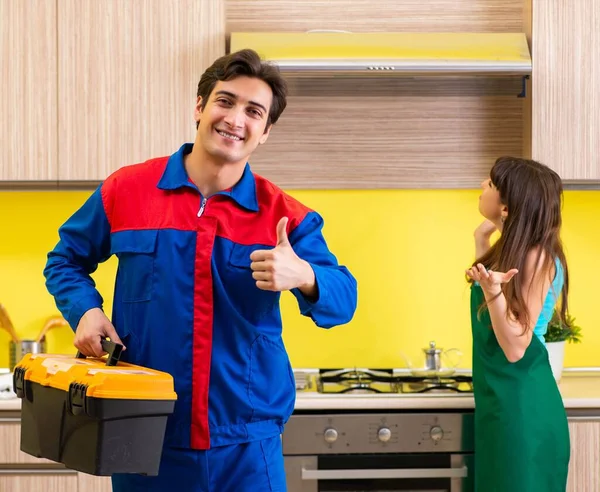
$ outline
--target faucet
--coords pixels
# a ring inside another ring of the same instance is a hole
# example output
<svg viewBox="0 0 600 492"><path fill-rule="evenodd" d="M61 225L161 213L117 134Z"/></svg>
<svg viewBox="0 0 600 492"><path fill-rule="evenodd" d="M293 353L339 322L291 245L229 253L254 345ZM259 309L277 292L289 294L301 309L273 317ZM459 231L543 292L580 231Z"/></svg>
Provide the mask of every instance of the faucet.
<svg viewBox="0 0 600 492"><path fill-rule="evenodd" d="M0 303L0 326L6 330L9 334L11 338L15 343L19 343L20 339L16 333L14 327L6 310L4 306Z"/></svg>

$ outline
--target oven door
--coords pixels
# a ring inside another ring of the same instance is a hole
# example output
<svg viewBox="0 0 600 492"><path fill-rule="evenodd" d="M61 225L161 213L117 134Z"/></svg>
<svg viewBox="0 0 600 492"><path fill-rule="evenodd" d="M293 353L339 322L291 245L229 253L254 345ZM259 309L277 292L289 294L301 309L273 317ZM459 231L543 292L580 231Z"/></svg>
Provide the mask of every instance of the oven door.
<svg viewBox="0 0 600 492"><path fill-rule="evenodd" d="M358 455L348 454L312 456L285 456L285 464L288 492L445 492L473 492L473 456L469 454L433 454L406 454Z"/></svg>

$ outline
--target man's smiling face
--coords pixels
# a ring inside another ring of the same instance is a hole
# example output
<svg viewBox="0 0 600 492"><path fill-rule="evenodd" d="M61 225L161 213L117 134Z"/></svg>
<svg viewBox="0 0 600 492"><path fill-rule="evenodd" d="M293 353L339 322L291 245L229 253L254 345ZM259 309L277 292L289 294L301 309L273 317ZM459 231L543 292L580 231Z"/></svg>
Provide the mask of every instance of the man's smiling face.
<svg viewBox="0 0 600 492"><path fill-rule="evenodd" d="M199 123L196 142L200 143L206 153L216 160L224 164L245 161L259 145L267 141L271 125L267 126L273 96L272 91L268 84L257 78L241 76L227 81L218 81L202 109L202 98L198 98L194 116Z"/></svg>

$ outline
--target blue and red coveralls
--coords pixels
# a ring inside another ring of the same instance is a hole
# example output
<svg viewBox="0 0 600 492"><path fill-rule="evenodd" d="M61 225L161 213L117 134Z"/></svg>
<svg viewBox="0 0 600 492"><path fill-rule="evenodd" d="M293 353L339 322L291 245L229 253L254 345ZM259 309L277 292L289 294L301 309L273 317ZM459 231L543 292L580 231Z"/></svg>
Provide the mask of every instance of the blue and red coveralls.
<svg viewBox="0 0 600 492"><path fill-rule="evenodd" d="M313 266L319 297L311 302L296 289L292 290L302 314L311 318L317 326L327 328L350 322L357 305L357 281L329 250L322 235L323 219L264 178L252 173L248 164L236 186L205 199L188 177L182 160L194 145L185 143L174 155L119 169L105 181L59 230L60 241L49 255L44 273L47 287L58 307L74 330L85 311L104 305L90 274L114 253L119 259L114 295L112 321L127 350L123 354L123 360L172 374L178 398L173 415L169 417L159 477L113 476L114 490L134 490L137 482L142 490L160 490L160 480L177 490L246 491L285 490L279 437L294 408L295 387L289 359L282 340L282 324L279 305L280 293L258 289L252 276L250 255L254 250L273 248L276 244L276 226L281 217L288 216L288 236L295 253ZM257 476L246 487L244 479L255 465L244 466L243 459L256 459L268 482L262 487ZM169 454L176 448L187 448L188 456Z"/></svg>

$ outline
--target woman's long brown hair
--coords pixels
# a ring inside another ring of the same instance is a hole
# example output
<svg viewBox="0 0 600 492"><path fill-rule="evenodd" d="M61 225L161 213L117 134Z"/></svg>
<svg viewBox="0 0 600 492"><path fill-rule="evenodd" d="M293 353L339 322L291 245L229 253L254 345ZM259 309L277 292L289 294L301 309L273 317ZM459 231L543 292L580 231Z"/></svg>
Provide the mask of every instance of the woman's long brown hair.
<svg viewBox="0 0 600 492"><path fill-rule="evenodd" d="M501 203L507 207L508 211L500 238L482 257L477 259L473 264L481 263L488 269L500 272L506 272L514 267L520 272L524 272L527 255L533 248L540 248L536 264L543 273L549 275L553 270L556 259L561 262L564 272L564 283L560 297L560 318L565 323L568 304L567 300L569 285L568 268L560 237L562 198L562 183L558 174L546 166L536 161L510 157L502 157L497 159L490 173L491 182L498 189ZM525 276L518 274L509 282L501 286L507 302L507 309L523 327L523 334L527 331L531 320L523 295L523 284ZM539 265L542 253L545 253L543 265Z"/></svg>

